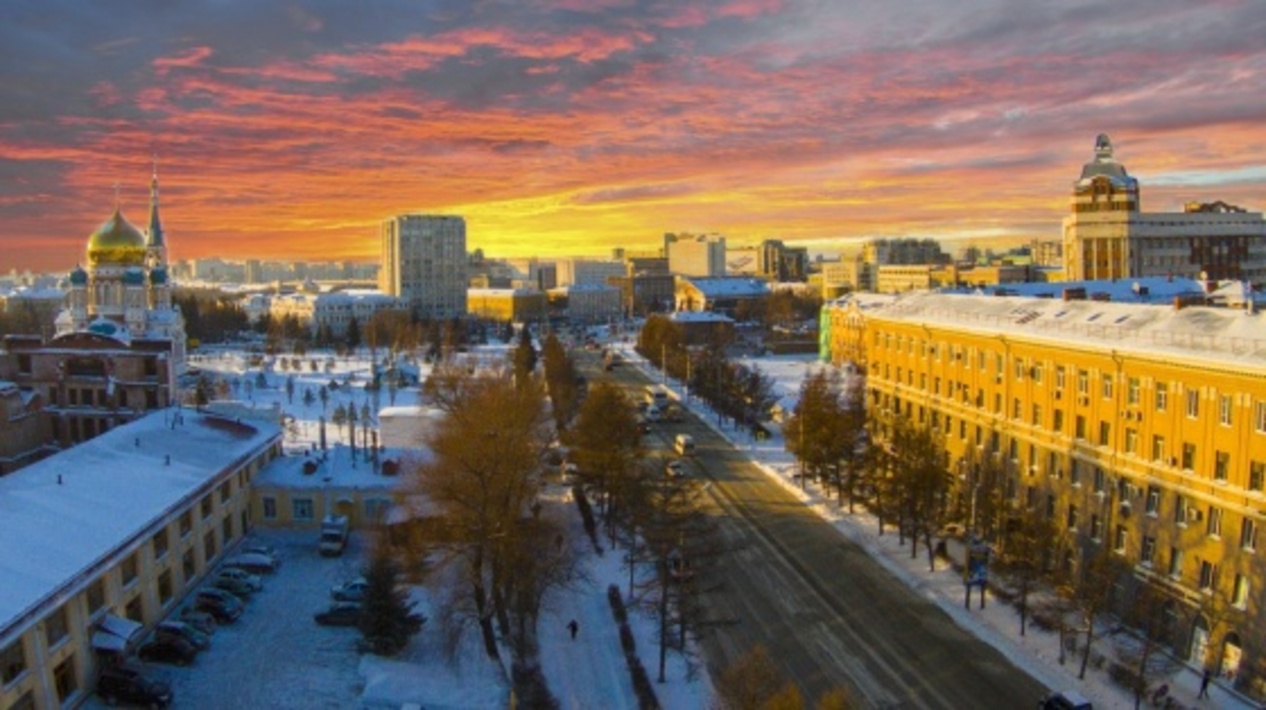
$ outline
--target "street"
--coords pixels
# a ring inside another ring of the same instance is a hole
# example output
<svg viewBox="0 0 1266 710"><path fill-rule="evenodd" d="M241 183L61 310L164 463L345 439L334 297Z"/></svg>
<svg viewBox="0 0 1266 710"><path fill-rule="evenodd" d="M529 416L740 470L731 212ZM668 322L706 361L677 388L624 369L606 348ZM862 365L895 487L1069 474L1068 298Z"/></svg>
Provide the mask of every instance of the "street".
<svg viewBox="0 0 1266 710"><path fill-rule="evenodd" d="M721 622L703 639L712 678L719 678L724 669L757 644L763 645L785 674L799 685L808 703L836 687L846 687L867 707L910 708L1021 707L1033 705L1046 690L991 647L955 625L940 609L892 576L860 549L774 482L715 431L688 412L681 424L657 424L649 443L653 448L667 448L674 434L684 432L694 437L699 454L688 464L689 474L714 482L706 488L727 544L727 559L719 566L718 590L710 592L711 618ZM636 394L650 381L628 364L608 374ZM585 353L577 362L591 380L602 376L596 357Z"/></svg>

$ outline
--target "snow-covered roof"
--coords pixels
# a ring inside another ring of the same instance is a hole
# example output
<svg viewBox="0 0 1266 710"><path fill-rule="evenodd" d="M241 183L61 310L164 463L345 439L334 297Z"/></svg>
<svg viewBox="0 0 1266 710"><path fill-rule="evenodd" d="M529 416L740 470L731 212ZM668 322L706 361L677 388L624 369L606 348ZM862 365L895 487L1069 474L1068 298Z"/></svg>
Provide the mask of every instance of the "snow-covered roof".
<svg viewBox="0 0 1266 710"><path fill-rule="evenodd" d="M1084 287L1087 297L1101 293L1112 301L1129 302L1171 303L1176 296L1203 295L1204 289L1202 282L1184 277L1141 277L1132 279L1075 281L1040 283L1012 283L968 288L964 287L940 289L940 293L970 293L979 292L990 295L1000 292L1011 295L1062 299L1064 291Z"/></svg>
<svg viewBox="0 0 1266 710"><path fill-rule="evenodd" d="M20 299L35 300L58 301L64 299L65 293L61 290L56 288L20 287L10 292L5 296L9 299Z"/></svg>
<svg viewBox="0 0 1266 710"><path fill-rule="evenodd" d="M358 447L356 460L353 464L350 446L338 443L323 452L316 450L309 454L293 454L276 458L259 471L255 479L255 486L273 486L286 489L318 489L331 488L387 491L399 484L401 476L389 476L375 471L371 462L365 460L363 448ZM389 448L380 453L380 461L393 460L425 461L430 459L432 453L425 449L412 449L406 450ZM315 472L308 474L303 471L308 461L316 464ZM337 429L332 425L328 425L331 434Z"/></svg>
<svg viewBox="0 0 1266 710"><path fill-rule="evenodd" d="M265 446L281 433L277 427L255 423L249 425L189 410L166 409L146 416L0 478L0 620L0 646L15 622L63 589L89 580L80 576L133 543L149 539L137 537L187 499L200 493L208 481L250 452ZM179 410L181 423L171 426Z"/></svg>
<svg viewBox="0 0 1266 710"><path fill-rule="evenodd" d="M696 288L708 298L767 295L769 291L768 284L762 280L751 278L740 278L718 277L709 278L687 277L681 277Z"/></svg>
<svg viewBox="0 0 1266 710"><path fill-rule="evenodd" d="M733 319L720 313L705 311L679 311L674 313L670 316L670 320L683 323L704 323L708 322L717 323L734 323Z"/></svg>
<svg viewBox="0 0 1266 710"><path fill-rule="evenodd" d="M551 294L565 294L587 292L619 292L618 288L610 285L593 283L573 283L568 285L556 287L548 290Z"/></svg>
<svg viewBox="0 0 1266 710"><path fill-rule="evenodd" d="M494 296L507 297L518 295L530 295L540 293L537 289L529 288L468 288L467 292L469 296L477 296L490 297Z"/></svg>
<svg viewBox="0 0 1266 710"><path fill-rule="evenodd" d="M942 325L982 333L1014 336L1063 345L1078 344L1151 356L1162 353L1187 359L1266 367L1266 322L1261 314L1238 309L1199 307L1176 308L1154 305L1083 300L1066 301L1053 299L1010 296L992 297L924 292L899 296L889 306L872 310L867 317L876 320L916 322L933 326Z"/></svg>

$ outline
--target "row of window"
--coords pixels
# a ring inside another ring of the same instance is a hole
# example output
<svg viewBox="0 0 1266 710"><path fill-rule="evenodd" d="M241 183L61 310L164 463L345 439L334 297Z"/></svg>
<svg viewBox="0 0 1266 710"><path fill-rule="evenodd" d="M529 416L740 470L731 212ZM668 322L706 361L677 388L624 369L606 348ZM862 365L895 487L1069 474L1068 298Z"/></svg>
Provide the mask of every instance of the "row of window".
<svg viewBox="0 0 1266 710"><path fill-rule="evenodd" d="M295 521L311 521L315 519L315 512L314 499L306 497L292 497L290 501L291 505L291 519ZM372 521L382 521L391 503L390 499L369 498L364 501L365 519ZM262 497L262 512L264 520L276 520L278 516L277 498L269 496Z"/></svg>

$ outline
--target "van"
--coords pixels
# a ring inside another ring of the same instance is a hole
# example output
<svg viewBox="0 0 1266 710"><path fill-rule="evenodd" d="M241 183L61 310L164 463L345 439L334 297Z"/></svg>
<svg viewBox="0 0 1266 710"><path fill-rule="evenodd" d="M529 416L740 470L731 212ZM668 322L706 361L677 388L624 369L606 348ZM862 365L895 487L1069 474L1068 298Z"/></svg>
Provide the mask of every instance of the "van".
<svg viewBox="0 0 1266 710"><path fill-rule="evenodd" d="M654 405L662 410L667 406L669 397L667 388L662 385L650 385L646 387L645 395L645 399L648 405Z"/></svg>
<svg viewBox="0 0 1266 710"><path fill-rule="evenodd" d="M679 434L675 436L674 447L677 453L682 456L689 456L694 454L695 450L695 445L691 436L686 434Z"/></svg>

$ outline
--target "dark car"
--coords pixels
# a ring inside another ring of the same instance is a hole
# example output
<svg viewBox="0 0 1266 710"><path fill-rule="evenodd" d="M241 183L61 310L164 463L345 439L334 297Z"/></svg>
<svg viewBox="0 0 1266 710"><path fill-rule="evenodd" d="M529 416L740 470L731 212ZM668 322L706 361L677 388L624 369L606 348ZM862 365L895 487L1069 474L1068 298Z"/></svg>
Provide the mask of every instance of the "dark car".
<svg viewBox="0 0 1266 710"><path fill-rule="evenodd" d="M170 705L173 696L170 688L167 684L147 678L138 669L123 667L102 668L97 680L96 692L108 705L114 705L120 702L145 706L153 708L164 708Z"/></svg>
<svg viewBox="0 0 1266 710"><path fill-rule="evenodd" d="M314 614L314 619L317 624L325 626L354 626L358 624L363 612L360 604L353 602L339 602L331 605L327 610Z"/></svg>
<svg viewBox="0 0 1266 710"><path fill-rule="evenodd" d="M216 628L216 621L214 616L205 611L199 610L191 606L183 608L179 615L179 620L190 625L197 630L209 636L215 632Z"/></svg>
<svg viewBox="0 0 1266 710"><path fill-rule="evenodd" d="M198 590L195 599L195 608L210 613L215 619L217 623L231 623L241 616L244 610L244 603L233 594L216 588Z"/></svg>
<svg viewBox="0 0 1266 710"><path fill-rule="evenodd" d="M200 651L207 650L211 645L210 637L197 629L190 623L179 621L163 621L158 624L155 631L157 638L178 638L187 642Z"/></svg>
<svg viewBox="0 0 1266 710"><path fill-rule="evenodd" d="M1038 703L1038 707L1042 710L1093 710L1092 703L1079 693L1075 691L1064 691L1051 694Z"/></svg>
<svg viewBox="0 0 1266 710"><path fill-rule="evenodd" d="M255 590L249 582L229 576L217 576L210 581L210 586L219 589L229 592L238 597L244 601L249 599Z"/></svg>
<svg viewBox="0 0 1266 710"><path fill-rule="evenodd" d="M141 660L175 664L181 666L193 663L196 658L198 651L193 645L183 639L168 637L158 637L141 645L137 651L137 655Z"/></svg>

